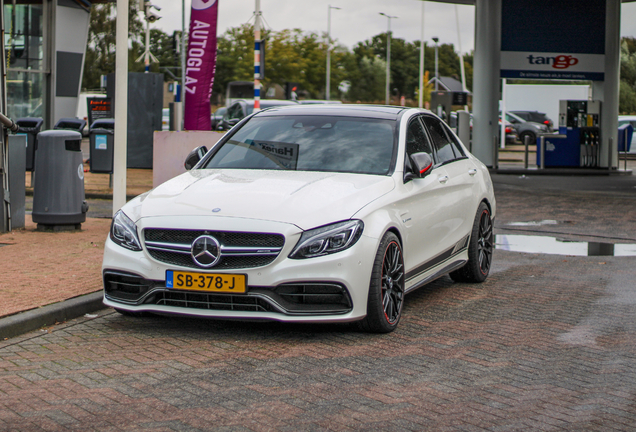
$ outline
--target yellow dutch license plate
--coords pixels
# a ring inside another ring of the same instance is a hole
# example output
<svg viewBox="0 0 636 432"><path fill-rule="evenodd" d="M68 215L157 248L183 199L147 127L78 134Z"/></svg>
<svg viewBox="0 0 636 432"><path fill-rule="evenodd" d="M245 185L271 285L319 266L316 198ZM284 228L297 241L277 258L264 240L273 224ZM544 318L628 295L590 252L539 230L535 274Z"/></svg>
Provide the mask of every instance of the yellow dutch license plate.
<svg viewBox="0 0 636 432"><path fill-rule="evenodd" d="M168 270L166 273L166 288L211 292L225 293L242 294L247 292L247 276L243 274L227 274L207 273L185 272Z"/></svg>

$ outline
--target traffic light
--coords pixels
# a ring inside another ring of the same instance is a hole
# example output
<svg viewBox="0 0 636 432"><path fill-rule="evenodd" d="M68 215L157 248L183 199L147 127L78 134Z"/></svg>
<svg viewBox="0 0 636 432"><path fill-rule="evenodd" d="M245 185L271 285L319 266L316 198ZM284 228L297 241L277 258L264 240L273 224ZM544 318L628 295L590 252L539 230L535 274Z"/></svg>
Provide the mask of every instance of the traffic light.
<svg viewBox="0 0 636 432"><path fill-rule="evenodd" d="M285 98L289 100L297 100L298 83L290 82L286 82L285 85Z"/></svg>

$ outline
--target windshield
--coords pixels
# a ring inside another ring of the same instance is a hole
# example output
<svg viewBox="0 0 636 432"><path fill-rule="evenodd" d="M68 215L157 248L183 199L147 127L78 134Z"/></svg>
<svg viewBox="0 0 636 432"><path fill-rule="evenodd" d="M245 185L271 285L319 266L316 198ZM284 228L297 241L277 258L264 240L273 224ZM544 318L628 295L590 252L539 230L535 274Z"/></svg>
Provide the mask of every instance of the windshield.
<svg viewBox="0 0 636 432"><path fill-rule="evenodd" d="M394 145L394 121L351 117L317 116L269 116L252 118L226 142L219 148L203 168L264 169L360 173L385 175L390 171Z"/></svg>

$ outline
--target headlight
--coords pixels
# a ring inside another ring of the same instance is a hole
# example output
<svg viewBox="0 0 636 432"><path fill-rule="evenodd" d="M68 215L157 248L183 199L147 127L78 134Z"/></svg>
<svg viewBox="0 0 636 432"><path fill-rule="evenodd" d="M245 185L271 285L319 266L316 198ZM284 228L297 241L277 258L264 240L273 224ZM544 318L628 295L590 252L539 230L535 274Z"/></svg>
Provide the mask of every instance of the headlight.
<svg viewBox="0 0 636 432"><path fill-rule="evenodd" d="M362 234L364 223L360 220L350 220L329 225L303 232L299 242L289 256L289 258L296 259L301 259L322 256L342 251L347 249L356 243Z"/></svg>
<svg viewBox="0 0 636 432"><path fill-rule="evenodd" d="M138 235L136 226L120 209L113 218L111 226L110 235L111 240L117 244L132 251L141 251L142 249Z"/></svg>

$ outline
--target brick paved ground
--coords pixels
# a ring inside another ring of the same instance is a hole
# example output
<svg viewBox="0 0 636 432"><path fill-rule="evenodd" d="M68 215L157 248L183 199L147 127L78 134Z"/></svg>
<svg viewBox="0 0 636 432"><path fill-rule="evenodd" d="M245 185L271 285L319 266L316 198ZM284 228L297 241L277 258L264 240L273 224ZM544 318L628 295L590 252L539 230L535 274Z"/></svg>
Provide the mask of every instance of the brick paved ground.
<svg viewBox="0 0 636 432"><path fill-rule="evenodd" d="M104 245L110 224L110 220L89 218L82 225L82 231L53 233L41 232L36 231L36 224L32 223L30 216L26 216L26 228L0 235L0 317L61 301L76 296L96 291L102 289L101 274L101 266Z"/></svg>
<svg viewBox="0 0 636 432"><path fill-rule="evenodd" d="M580 257L518 253L496 250L492 276L482 285L454 284L446 277L408 296L399 330L389 335L368 335L346 325L323 326L211 321L160 317L133 319L107 311L0 343L0 430L30 431L51 430L148 430L159 431L245 430L416 430L457 431L564 430L631 431L636 425L636 269L634 257ZM557 231L561 237L636 240L636 193L619 193L539 191L510 181L495 179L499 206L497 233L510 232L509 222L554 219L560 224L526 229L530 235Z"/></svg>

